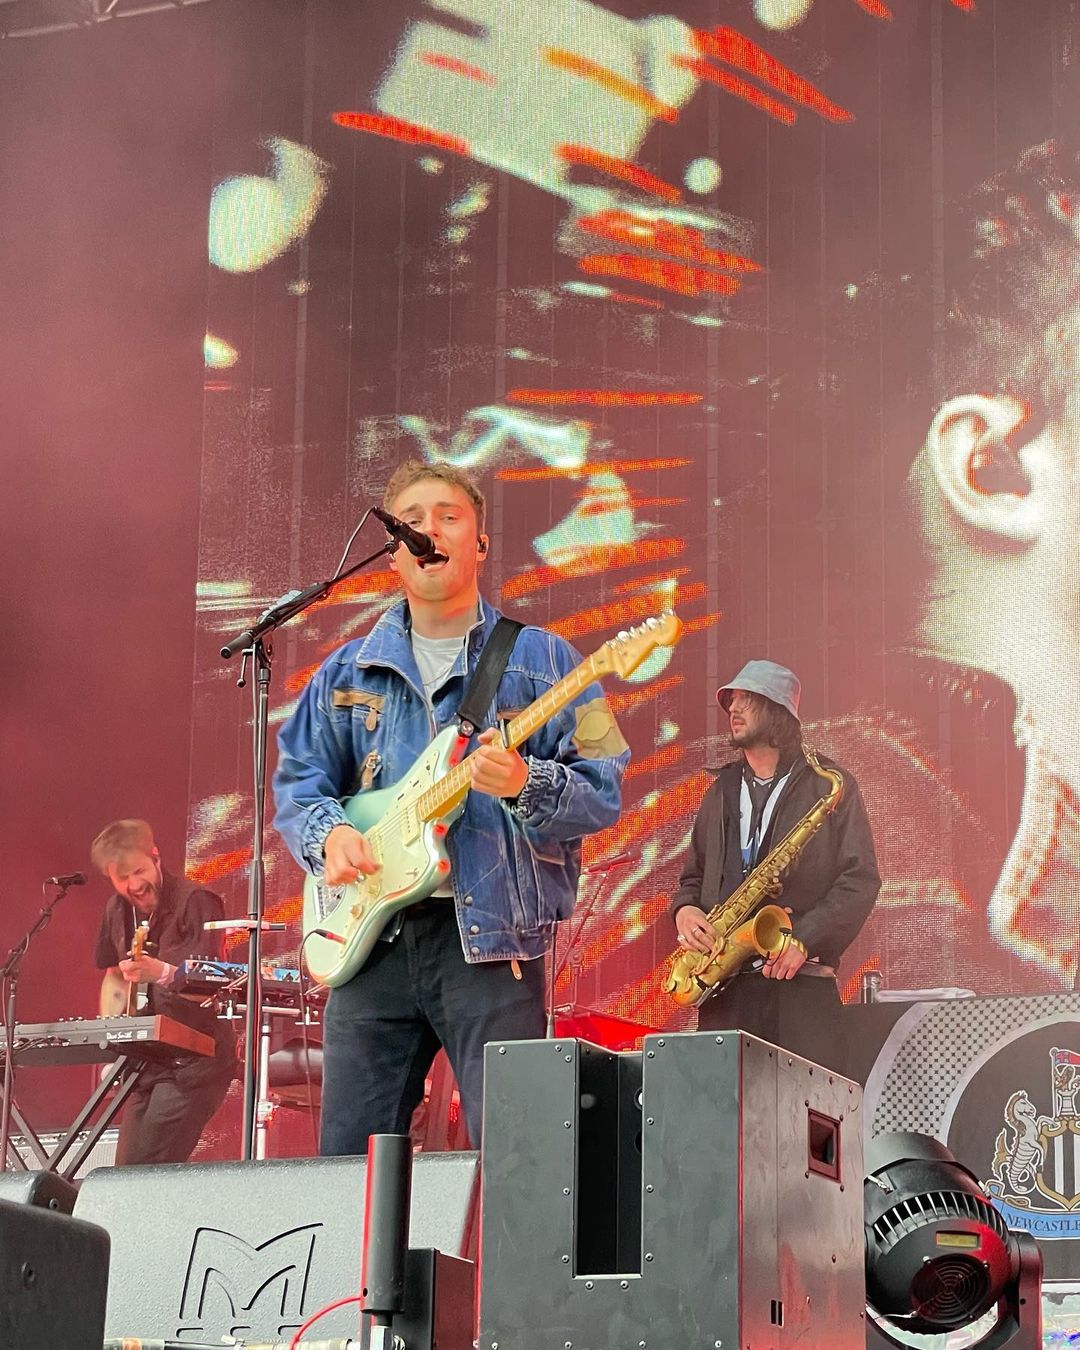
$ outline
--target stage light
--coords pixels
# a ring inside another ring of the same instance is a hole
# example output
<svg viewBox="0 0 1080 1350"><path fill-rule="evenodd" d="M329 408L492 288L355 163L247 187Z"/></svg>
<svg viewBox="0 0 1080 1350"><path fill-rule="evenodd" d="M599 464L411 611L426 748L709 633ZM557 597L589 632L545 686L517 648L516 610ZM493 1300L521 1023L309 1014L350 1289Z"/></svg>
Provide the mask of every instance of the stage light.
<svg viewBox="0 0 1080 1350"><path fill-rule="evenodd" d="M981 1350L995 1350L1008 1344L1015 1350L1038 1350L1041 1338L1041 1292L1042 1260L1038 1245L1029 1235L1011 1232L973 1174L955 1160L943 1143L915 1132L880 1135L868 1144L865 1161L864 1202L867 1302L882 1321L868 1321L868 1343L910 1344L891 1335L890 1331L925 1334L953 1332L977 1322L998 1307L999 1315L992 1328L974 1343Z"/></svg>

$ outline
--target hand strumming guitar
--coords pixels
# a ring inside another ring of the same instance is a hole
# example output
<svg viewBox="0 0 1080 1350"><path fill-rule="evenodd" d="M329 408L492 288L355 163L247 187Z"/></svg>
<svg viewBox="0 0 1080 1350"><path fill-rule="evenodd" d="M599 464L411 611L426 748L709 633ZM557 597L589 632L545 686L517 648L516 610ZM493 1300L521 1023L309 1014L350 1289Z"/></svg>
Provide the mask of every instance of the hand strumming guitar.
<svg viewBox="0 0 1080 1350"><path fill-rule="evenodd" d="M362 876L375 873L380 867L364 835L350 825L345 824L334 827L327 836L324 845L324 879L329 886L343 885L355 882Z"/></svg>

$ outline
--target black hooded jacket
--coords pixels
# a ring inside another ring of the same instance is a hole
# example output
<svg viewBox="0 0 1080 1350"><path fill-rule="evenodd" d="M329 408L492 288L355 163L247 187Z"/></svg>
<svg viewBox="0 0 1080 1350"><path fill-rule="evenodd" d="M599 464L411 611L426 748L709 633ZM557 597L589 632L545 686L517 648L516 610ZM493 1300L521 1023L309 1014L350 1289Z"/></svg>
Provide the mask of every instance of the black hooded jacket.
<svg viewBox="0 0 1080 1350"><path fill-rule="evenodd" d="M776 903L791 908L793 934L805 944L810 957L834 968L871 913L881 884L868 818L856 780L842 768L844 783L840 803L808 843L784 879L782 894ZM743 880L739 825L742 758L724 767L705 795L695 820L690 847L671 906L672 915L688 903L707 911L731 895ZM828 783L800 755L779 795L761 850L761 858L780 841L828 790ZM821 757L822 766L840 768L830 760Z"/></svg>

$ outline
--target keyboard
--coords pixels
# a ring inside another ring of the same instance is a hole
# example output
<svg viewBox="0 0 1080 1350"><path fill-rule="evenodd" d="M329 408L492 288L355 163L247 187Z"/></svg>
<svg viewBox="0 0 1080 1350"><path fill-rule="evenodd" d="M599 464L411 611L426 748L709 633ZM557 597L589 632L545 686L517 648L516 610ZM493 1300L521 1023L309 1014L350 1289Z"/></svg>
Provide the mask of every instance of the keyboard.
<svg viewBox="0 0 1080 1350"><path fill-rule="evenodd" d="M15 1055L17 1064L44 1066L110 1062L121 1056L150 1060L167 1060L182 1052L213 1057L215 1046L214 1038L161 1014L150 1016L124 1016L90 1019L72 1019L33 1024L20 1023L16 1026ZM6 1037L0 1029L0 1053L6 1048Z"/></svg>
<svg viewBox="0 0 1080 1350"><path fill-rule="evenodd" d="M179 968L175 984L185 997L217 994L231 986L237 1003L243 1003L246 991L247 964L203 959L188 959ZM264 1002L271 1006L300 1009L300 972L297 968L264 966L262 976L262 994ZM311 1005L320 1005L325 1002L328 990L311 979L306 979L304 983L305 999Z"/></svg>

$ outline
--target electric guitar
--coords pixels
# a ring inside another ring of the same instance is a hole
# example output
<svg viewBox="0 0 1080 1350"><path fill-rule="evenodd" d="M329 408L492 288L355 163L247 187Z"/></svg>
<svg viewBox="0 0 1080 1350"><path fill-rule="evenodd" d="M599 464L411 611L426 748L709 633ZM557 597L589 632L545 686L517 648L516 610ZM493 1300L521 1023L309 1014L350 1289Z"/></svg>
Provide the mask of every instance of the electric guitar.
<svg viewBox="0 0 1080 1350"><path fill-rule="evenodd" d="M144 983L128 983L123 1015L132 1016L144 1010L148 1003L148 985ZM143 920L135 929L129 956L135 961L144 955L149 931L149 920Z"/></svg>
<svg viewBox="0 0 1080 1350"><path fill-rule="evenodd" d="M309 874L305 879L303 906L304 950L311 975L320 983L332 987L345 983L362 968L383 928L398 911L431 895L451 870L444 839L450 826L463 811L469 789L468 757L461 759L459 728L451 724L436 737L401 780L389 788L360 792L343 803L348 822L364 834L380 869L347 885L331 886ZM673 647L682 635L682 623L673 612L651 619L607 642L511 721L504 730L504 745L516 749L597 679L612 672L626 679L657 647ZM323 938L320 928L334 935Z"/></svg>

